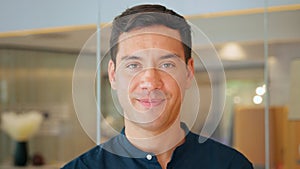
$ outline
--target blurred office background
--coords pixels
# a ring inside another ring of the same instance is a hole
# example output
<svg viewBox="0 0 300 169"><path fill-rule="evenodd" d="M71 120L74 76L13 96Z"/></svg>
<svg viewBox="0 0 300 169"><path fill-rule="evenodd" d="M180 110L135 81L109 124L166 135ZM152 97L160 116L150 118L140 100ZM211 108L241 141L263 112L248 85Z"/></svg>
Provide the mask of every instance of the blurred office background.
<svg viewBox="0 0 300 169"><path fill-rule="evenodd" d="M185 2L177 0L159 1L116 0L108 1L87 1L79 0L75 1L1 0L0 12L0 114L12 111L20 113L35 109L43 114L44 119L38 132L28 142L29 156L28 169L32 164L32 155L39 154L44 160L45 164L37 168L58 168L65 163L96 145L95 139L88 135L78 120L72 96L72 80L77 57L84 55L88 64L96 65L96 55L97 47L85 45L87 41L97 43L97 25L104 27L112 21L113 17L128 7L142 3L161 3L184 15L192 24L196 26L208 37L221 59L224 67L226 78L226 100L222 119L212 137L223 143L236 148L247 156L253 163L256 169L295 169L300 168L300 31L300 0L283 1L275 0L249 0L241 2L236 0L216 1L210 1L196 0ZM204 67L197 61L196 70L196 79L200 93L199 114L192 130L199 133L211 104L211 86L219 84L212 84ZM122 119L114 106L110 89L105 72L105 66L101 67L101 106L102 118L118 131L123 127ZM13 154L15 146L14 141L4 132L0 129L0 168L12 168ZM194 43L194 51L209 57L212 52L211 43ZM102 55L106 54L108 34L102 32L100 50ZM103 140L110 137L110 132L104 126L101 131ZM96 108L86 108L87 114ZM266 123L265 114L269 115Z"/></svg>

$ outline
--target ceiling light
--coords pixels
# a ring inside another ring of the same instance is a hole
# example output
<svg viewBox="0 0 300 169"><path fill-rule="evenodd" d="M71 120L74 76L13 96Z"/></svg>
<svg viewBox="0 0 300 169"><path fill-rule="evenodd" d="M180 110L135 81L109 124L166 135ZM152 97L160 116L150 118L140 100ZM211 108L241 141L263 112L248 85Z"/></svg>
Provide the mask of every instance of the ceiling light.
<svg viewBox="0 0 300 169"><path fill-rule="evenodd" d="M229 44L225 44L225 45L222 49L221 47L220 54L221 58L225 60L240 60L246 58L246 56L244 51L240 45L236 43L227 43Z"/></svg>

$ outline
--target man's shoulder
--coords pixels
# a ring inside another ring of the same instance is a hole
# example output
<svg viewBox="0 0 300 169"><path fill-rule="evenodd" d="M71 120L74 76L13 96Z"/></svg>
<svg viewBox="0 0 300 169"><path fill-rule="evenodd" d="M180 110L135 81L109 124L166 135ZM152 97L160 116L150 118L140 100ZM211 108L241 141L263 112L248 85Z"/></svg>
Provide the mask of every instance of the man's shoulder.
<svg viewBox="0 0 300 169"><path fill-rule="evenodd" d="M90 168L89 164L98 164L94 162L99 160L97 159L101 157L102 150L103 151L100 145L99 145L97 146L96 146L84 153L74 159L66 164L66 165L61 168L64 169L71 169L80 167L80 169L86 169Z"/></svg>
<svg viewBox="0 0 300 169"><path fill-rule="evenodd" d="M229 146L212 139L197 135L197 134L193 133L189 133L189 134L186 140L190 142L191 151L195 152L191 154L195 156L206 159L212 163L217 160L219 164L223 163L225 165L235 166L238 165L244 165L249 167L247 168L252 168L252 165L250 161L240 152L233 148ZM235 168L239 168L238 166Z"/></svg>
<svg viewBox="0 0 300 169"><path fill-rule="evenodd" d="M187 141L189 142L198 148L202 149L203 150L215 150L215 149L219 151L220 152L228 153L233 154L241 154L240 152L233 148L220 142L215 140L211 138L206 138L208 137L201 136L192 132L190 132L187 137Z"/></svg>
<svg viewBox="0 0 300 169"><path fill-rule="evenodd" d="M105 165L105 159L109 159L112 158L108 156L113 156L113 153L110 153L106 150L108 145L110 147L114 147L111 145L115 144L115 142L116 136L108 141L102 144L96 146L87 151L74 159L66 164L62 169L71 169L76 168L85 169L96 168L100 168L99 164L100 165Z"/></svg>

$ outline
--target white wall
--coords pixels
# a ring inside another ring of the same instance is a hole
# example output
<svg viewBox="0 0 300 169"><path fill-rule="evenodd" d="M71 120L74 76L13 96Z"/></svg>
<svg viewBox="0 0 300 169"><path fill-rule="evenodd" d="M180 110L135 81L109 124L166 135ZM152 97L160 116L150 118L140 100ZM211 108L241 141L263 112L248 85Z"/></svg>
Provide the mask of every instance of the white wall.
<svg viewBox="0 0 300 169"><path fill-rule="evenodd" d="M175 0L149 0L147 1L135 0L58 0L1 0L0 5L0 32L5 32L28 29L55 27L75 25L92 24L97 23L98 7L98 1L101 3L101 22L110 22L112 18L128 7L142 2L155 3L162 3L184 15L190 15L214 12L254 8L261 8L265 5L264 0L245 0L242 2L239 0L225 0L227 1L212 0L208 1L204 0L191 0L187 1ZM300 4L300 0L269 0L268 5L273 6L292 4Z"/></svg>
<svg viewBox="0 0 300 169"><path fill-rule="evenodd" d="M270 71L269 79L270 83L270 101L271 105L278 106L284 106L288 105L290 98L290 93L291 81L297 80L295 79L291 79L294 78L299 77L299 72L296 72L297 76L293 75L292 77L291 74L291 67L292 61L298 58L299 60L300 56L299 54L300 52L299 43L288 44L286 43L280 43L275 45L271 45L269 51L270 56L271 56L269 61Z"/></svg>
<svg viewBox="0 0 300 169"><path fill-rule="evenodd" d="M299 120L300 118L300 103L299 105L300 97L300 87L299 89L300 84L300 80L299 76L300 70L300 56L299 58L292 61L291 66L291 80L290 91L289 110L289 119Z"/></svg>

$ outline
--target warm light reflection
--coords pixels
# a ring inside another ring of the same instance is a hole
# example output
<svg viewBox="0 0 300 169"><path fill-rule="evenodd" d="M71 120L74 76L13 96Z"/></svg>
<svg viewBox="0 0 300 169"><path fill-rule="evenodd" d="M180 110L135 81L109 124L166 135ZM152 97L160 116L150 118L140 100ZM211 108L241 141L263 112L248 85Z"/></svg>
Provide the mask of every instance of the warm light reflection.
<svg viewBox="0 0 300 169"><path fill-rule="evenodd" d="M241 103L241 97L237 96L235 96L233 100L235 104L237 104Z"/></svg>
<svg viewBox="0 0 300 169"><path fill-rule="evenodd" d="M220 54L221 58L225 60L240 60L245 58L246 56L244 51L240 45L236 43L230 43L226 44L222 49L221 47Z"/></svg>

